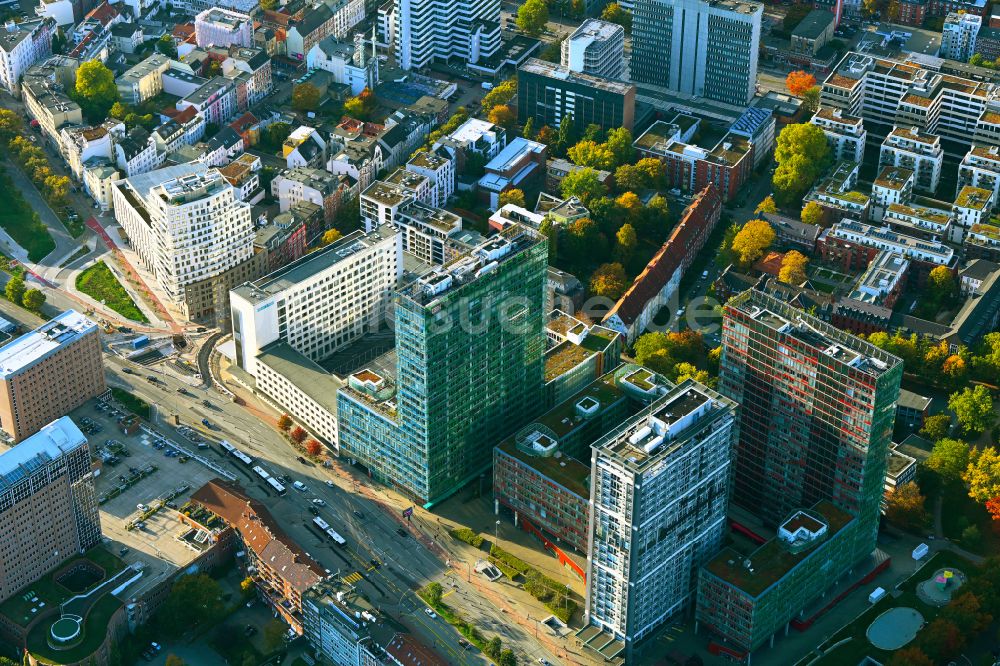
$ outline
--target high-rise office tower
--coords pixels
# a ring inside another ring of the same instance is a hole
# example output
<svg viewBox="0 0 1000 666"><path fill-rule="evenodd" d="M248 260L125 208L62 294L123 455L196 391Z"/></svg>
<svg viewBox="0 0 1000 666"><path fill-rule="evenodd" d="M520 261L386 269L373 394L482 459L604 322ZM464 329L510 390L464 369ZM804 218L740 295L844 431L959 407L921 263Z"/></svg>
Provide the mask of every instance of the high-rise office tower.
<svg viewBox="0 0 1000 666"><path fill-rule="evenodd" d="M633 82L660 86L686 94L741 106L745 105L754 97L763 6L755 2L732 0L636 0L633 19L630 77Z"/></svg>
<svg viewBox="0 0 1000 666"><path fill-rule="evenodd" d="M396 0L395 23L395 51L398 64L404 70L421 69L434 60L444 61L455 56L471 64L488 58L499 50L501 45L500 0Z"/></svg>
<svg viewBox="0 0 1000 666"><path fill-rule="evenodd" d="M543 304L547 269L547 245L543 236L516 224L446 265L404 282L394 295L395 368L387 368L388 362L349 376L349 386L338 393L338 430L341 453L363 463L378 480L391 483L429 505L439 501L488 469L492 462L492 446L532 418L542 407L545 341Z"/></svg>
<svg viewBox="0 0 1000 666"><path fill-rule="evenodd" d="M571 71L605 78L622 79L624 72L624 28L617 24L588 17L561 45L561 64Z"/></svg>
<svg viewBox="0 0 1000 666"><path fill-rule="evenodd" d="M626 649L652 632L674 614L686 607L694 594L696 570L720 549L724 532L732 468L731 461L736 425L736 403L698 383L687 379L592 446L590 538L588 553L586 616L588 623L613 635Z"/></svg>
<svg viewBox="0 0 1000 666"><path fill-rule="evenodd" d="M96 323L79 313L69 309L34 330L0 347L0 427L17 442L33 434L46 425L107 390L105 380L99 329Z"/></svg>
<svg viewBox="0 0 1000 666"><path fill-rule="evenodd" d="M853 550L857 560L869 554L875 547L887 458L903 366L900 359L852 335L844 332L760 291L749 290L727 302L724 315L720 380L720 392L740 404L740 432L736 455L733 501L776 526L795 510L810 507L822 500L828 500L860 521Z"/></svg>
<svg viewBox="0 0 1000 666"><path fill-rule="evenodd" d="M38 432L0 455L0 603L32 583L73 555L89 549L100 541L101 531L97 500L94 489L89 446L86 439L70 418L64 416L44 427Z"/></svg>

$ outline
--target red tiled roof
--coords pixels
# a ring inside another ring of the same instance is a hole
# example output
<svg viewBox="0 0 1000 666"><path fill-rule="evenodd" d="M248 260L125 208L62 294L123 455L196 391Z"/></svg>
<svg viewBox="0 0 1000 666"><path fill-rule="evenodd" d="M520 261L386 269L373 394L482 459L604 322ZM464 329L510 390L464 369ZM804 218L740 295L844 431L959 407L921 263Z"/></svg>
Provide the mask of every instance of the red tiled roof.
<svg viewBox="0 0 1000 666"><path fill-rule="evenodd" d="M193 24L188 23L186 24L175 24L175 25L171 33L172 37L182 42L195 35L195 29Z"/></svg>
<svg viewBox="0 0 1000 666"><path fill-rule="evenodd" d="M784 257L784 253L774 251L770 251L753 265L754 270L777 277L779 274Z"/></svg>
<svg viewBox="0 0 1000 666"><path fill-rule="evenodd" d="M626 327L630 327L638 318L649 301L659 294L676 270L691 259L699 248L692 248L690 243L702 233L702 243L708 234L704 233L706 225L713 227L721 213L721 200L717 188L711 183L699 192L684 212L681 219L665 243L618 301L604 317L604 323L617 314Z"/></svg>
<svg viewBox="0 0 1000 666"><path fill-rule="evenodd" d="M119 12L111 5L106 1L96 7L87 14L86 18L92 18L100 22L103 26L107 26L113 19L119 16Z"/></svg>
<svg viewBox="0 0 1000 666"><path fill-rule="evenodd" d="M231 123L230 127L238 133L242 133L249 127L260 121L251 113L247 112Z"/></svg>
<svg viewBox="0 0 1000 666"><path fill-rule="evenodd" d="M404 666L448 666L448 662L419 642L410 634L396 633L385 648L386 652L398 663Z"/></svg>
<svg viewBox="0 0 1000 666"><path fill-rule="evenodd" d="M325 571L290 537L279 527L278 523L263 504L247 496L240 486L214 478L196 491L190 499L218 516L239 532L246 546L254 551L260 561L270 567L291 587L301 593L324 577Z"/></svg>

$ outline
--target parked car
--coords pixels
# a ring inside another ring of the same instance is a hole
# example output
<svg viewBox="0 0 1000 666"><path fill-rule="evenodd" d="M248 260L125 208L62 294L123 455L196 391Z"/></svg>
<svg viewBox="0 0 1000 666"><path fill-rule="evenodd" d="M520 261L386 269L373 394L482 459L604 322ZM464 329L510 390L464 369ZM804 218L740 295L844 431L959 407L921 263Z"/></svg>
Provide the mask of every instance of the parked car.
<svg viewBox="0 0 1000 666"><path fill-rule="evenodd" d="M430 608L428 607L424 609L424 611L430 618L434 619L438 618L437 617L436 613Z"/></svg>
<svg viewBox="0 0 1000 666"><path fill-rule="evenodd" d="M405 538L409 536L408 532L402 528L397 528L396 533L401 537Z"/></svg>

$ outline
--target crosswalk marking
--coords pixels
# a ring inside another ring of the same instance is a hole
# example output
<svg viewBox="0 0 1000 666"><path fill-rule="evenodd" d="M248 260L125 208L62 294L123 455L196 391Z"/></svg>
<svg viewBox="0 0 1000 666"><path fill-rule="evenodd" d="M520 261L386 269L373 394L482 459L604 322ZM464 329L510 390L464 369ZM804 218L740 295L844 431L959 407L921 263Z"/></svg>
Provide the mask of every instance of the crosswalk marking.
<svg viewBox="0 0 1000 666"><path fill-rule="evenodd" d="M342 578L342 581L346 584L352 584L356 583L362 579L362 575L358 572L353 572L347 576Z"/></svg>

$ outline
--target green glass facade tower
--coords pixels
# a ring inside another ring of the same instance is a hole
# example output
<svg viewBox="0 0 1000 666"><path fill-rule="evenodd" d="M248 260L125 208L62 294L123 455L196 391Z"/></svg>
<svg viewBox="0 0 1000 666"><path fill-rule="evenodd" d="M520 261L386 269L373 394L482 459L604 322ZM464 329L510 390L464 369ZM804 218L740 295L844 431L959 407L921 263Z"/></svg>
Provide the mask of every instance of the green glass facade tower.
<svg viewBox="0 0 1000 666"><path fill-rule="evenodd" d="M545 334L544 292L547 269L547 241L532 230L515 225L458 259L404 283L394 295L395 379L357 372L338 396L338 428L341 453L365 465L376 479L395 486L430 506L490 468L493 446L535 416L543 406Z"/></svg>
<svg viewBox="0 0 1000 666"><path fill-rule="evenodd" d="M888 454L903 367L900 359L853 335L846 333L762 292L752 289L731 299L725 307L719 392L742 405L732 500L775 526L794 511L827 500L859 521L853 551L854 562L864 558L875 549Z"/></svg>

